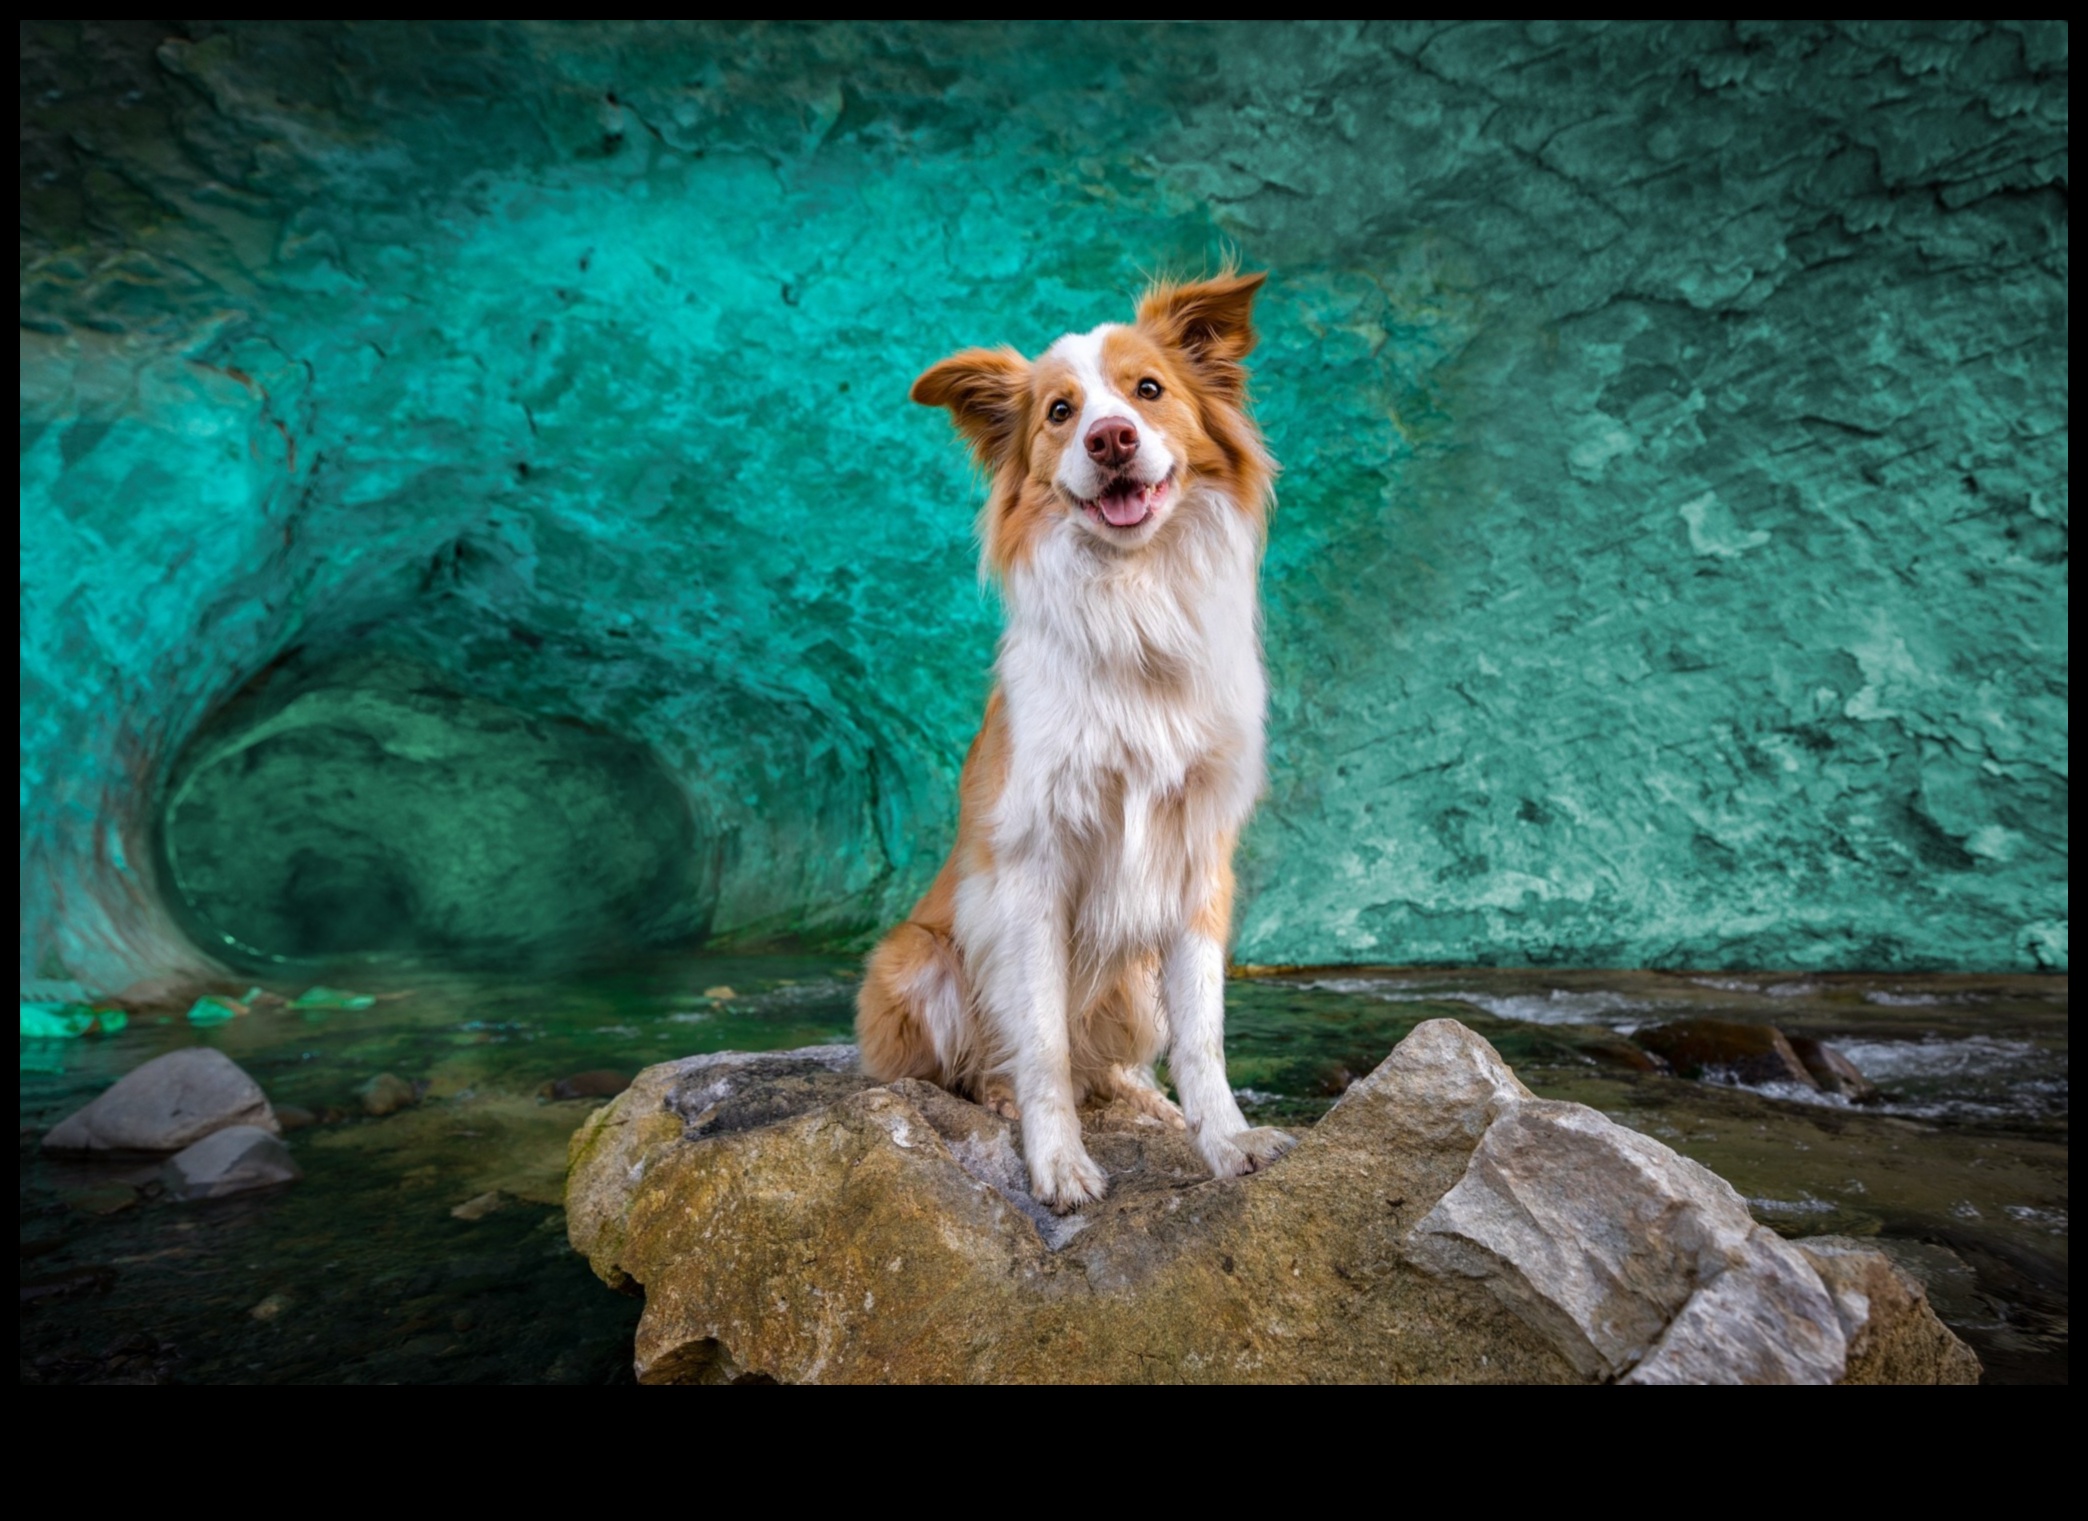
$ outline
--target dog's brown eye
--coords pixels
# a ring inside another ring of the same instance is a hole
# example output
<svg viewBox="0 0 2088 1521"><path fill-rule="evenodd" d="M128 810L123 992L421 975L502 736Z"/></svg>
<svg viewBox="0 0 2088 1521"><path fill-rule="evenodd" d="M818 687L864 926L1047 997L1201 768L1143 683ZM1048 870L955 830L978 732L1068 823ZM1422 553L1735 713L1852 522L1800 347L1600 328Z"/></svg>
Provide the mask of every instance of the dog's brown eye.
<svg viewBox="0 0 2088 1521"><path fill-rule="evenodd" d="M1140 381L1137 387L1137 393L1140 398L1149 401L1153 401L1159 399L1163 393L1161 385L1154 379L1148 378Z"/></svg>
<svg viewBox="0 0 2088 1521"><path fill-rule="evenodd" d="M1054 423L1063 423L1073 414L1069 403L1063 399L1053 403L1049 409L1048 414L1049 420Z"/></svg>

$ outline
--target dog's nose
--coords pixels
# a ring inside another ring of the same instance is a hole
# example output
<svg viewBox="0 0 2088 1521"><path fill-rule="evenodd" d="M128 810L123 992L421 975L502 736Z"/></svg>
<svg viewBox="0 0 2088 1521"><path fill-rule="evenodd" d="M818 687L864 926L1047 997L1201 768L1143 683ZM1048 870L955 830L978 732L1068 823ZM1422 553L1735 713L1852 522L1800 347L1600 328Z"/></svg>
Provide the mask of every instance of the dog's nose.
<svg viewBox="0 0 2088 1521"><path fill-rule="evenodd" d="M1086 451L1095 463L1106 468L1118 468L1127 463L1138 451L1139 437L1135 427L1128 419L1112 418L1099 421L1088 431L1085 440Z"/></svg>

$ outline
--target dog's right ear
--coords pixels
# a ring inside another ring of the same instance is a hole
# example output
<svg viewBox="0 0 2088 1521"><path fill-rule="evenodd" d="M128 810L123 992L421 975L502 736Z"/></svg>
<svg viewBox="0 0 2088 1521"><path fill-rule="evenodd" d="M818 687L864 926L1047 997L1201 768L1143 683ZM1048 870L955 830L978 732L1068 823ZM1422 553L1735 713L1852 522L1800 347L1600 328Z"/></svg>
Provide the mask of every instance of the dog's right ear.
<svg viewBox="0 0 2088 1521"><path fill-rule="evenodd" d="M963 351L939 362L916 379L910 391L911 400L924 405L947 407L979 462L990 469L1004 461L1025 427L1029 398L1030 363L1010 347L996 350L976 349Z"/></svg>

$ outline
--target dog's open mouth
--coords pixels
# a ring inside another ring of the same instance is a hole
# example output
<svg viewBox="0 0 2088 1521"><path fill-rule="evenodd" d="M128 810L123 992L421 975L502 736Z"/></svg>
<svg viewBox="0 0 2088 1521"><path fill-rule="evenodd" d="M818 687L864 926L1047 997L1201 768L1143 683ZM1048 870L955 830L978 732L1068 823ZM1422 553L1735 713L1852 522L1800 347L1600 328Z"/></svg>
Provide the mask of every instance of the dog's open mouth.
<svg viewBox="0 0 2088 1521"><path fill-rule="evenodd" d="M1144 484L1128 476L1113 479L1096 498L1080 501L1081 508L1096 520L1116 529L1128 530L1140 527L1158 511L1172 485L1171 474L1156 483Z"/></svg>

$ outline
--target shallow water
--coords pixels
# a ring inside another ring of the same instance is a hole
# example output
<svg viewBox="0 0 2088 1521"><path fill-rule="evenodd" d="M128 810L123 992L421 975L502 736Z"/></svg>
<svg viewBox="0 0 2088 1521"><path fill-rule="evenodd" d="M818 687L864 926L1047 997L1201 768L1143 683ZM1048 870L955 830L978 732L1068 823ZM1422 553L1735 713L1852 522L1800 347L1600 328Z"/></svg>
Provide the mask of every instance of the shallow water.
<svg viewBox="0 0 2088 1521"><path fill-rule="evenodd" d="M566 1247L559 1201L566 1138L597 1100L549 1100L539 1090L561 1076L722 1049L774 1049L848 1039L855 962L832 958L700 958L658 963L584 980L332 971L324 980L382 996L366 1011L269 1006L210 1029L145 1017L113 1036L22 1043L22 1376L29 1382L623 1382L639 1303L604 1289ZM2062 978L1693 977L1644 973L1340 971L1270 974L1231 983L1228 1045L1233 1078L1254 1118L1306 1125L1422 1019L1455 1016L1492 1040L1536 1092L1589 1103L1720 1171L1779 1232L1872 1235L1927 1281L1940 1313L1980 1351L1992 1383L2067 1379L2066 979ZM36 1147L42 1130L150 1056L195 1042L218 1046L254 1074L277 1104L351 1113L289 1136L305 1179L269 1194L185 1206L154 1197L155 1163L51 1162ZM1884 1103L1858 1108L1808 1092L1722 1087L1629 1069L1620 1033L1682 1013L1758 1021L1833 1041L1885 1090ZM382 1119L362 1117L355 1088L383 1071L426 1086L419 1104Z"/></svg>

